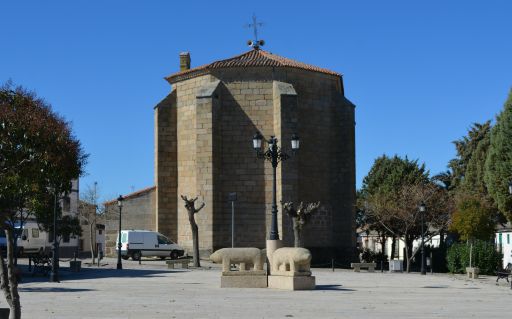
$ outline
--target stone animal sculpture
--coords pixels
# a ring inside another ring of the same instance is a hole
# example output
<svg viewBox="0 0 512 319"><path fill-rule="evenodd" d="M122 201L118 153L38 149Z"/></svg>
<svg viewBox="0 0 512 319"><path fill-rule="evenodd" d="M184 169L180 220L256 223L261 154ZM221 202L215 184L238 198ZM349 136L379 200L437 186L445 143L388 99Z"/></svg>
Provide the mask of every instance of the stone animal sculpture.
<svg viewBox="0 0 512 319"><path fill-rule="evenodd" d="M280 248L274 251L272 255L272 274L278 274L307 275L311 275L310 268L310 264L312 256L309 250L304 248L294 248L287 247L283 248Z"/></svg>
<svg viewBox="0 0 512 319"><path fill-rule="evenodd" d="M248 269L246 268L252 266L254 271L262 271L263 267L264 257L260 249L256 248L224 248L214 252L210 257L210 260L216 263L222 262L223 272L227 272L230 271L230 264L240 264L240 271L244 271Z"/></svg>

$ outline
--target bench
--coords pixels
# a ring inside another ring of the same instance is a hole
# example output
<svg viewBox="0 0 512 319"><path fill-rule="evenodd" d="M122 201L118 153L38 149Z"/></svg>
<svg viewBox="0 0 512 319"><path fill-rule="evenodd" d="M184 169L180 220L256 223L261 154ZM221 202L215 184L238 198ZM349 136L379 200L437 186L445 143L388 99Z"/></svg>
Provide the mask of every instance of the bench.
<svg viewBox="0 0 512 319"><path fill-rule="evenodd" d="M51 259L49 256L42 254L32 255L31 257L33 264L32 276L33 276L38 273L40 273L44 275L44 276L48 275L49 272L51 268Z"/></svg>
<svg viewBox="0 0 512 319"><path fill-rule="evenodd" d="M477 267L466 267L466 269L467 277L473 279L478 279L479 272L479 268Z"/></svg>
<svg viewBox="0 0 512 319"><path fill-rule="evenodd" d="M512 263L508 263L508 264L505 268L498 271L496 273L497 276L496 283L498 283L499 279L506 279L507 282L509 282L508 278L511 274L512 270Z"/></svg>
<svg viewBox="0 0 512 319"><path fill-rule="evenodd" d="M166 261L166 262L168 269L174 269L176 264L181 264L181 268L187 269L189 268L188 265L193 260L189 258L186 258L182 259L170 260Z"/></svg>
<svg viewBox="0 0 512 319"><path fill-rule="evenodd" d="M351 263L351 268L355 269L354 270L354 272L360 272L361 268L369 270L367 271L370 272L374 272L376 267L376 263Z"/></svg>

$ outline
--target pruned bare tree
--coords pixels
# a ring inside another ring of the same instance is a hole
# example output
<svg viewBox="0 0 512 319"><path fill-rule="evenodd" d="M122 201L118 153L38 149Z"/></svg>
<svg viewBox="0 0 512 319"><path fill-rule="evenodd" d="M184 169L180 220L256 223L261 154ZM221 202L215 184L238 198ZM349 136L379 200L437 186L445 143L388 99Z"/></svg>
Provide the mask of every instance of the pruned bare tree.
<svg viewBox="0 0 512 319"><path fill-rule="evenodd" d="M302 201L299 205L295 210L293 202L287 202L283 204L283 210L286 214L292 218L294 235L294 247L303 247L303 229L310 219L312 215L318 211L320 207L320 202L304 204Z"/></svg>
<svg viewBox="0 0 512 319"><path fill-rule="evenodd" d="M104 210L98 204L98 191L97 182L95 182L93 187L88 186L86 190L81 195L81 199L79 203L78 212L78 216L81 221L89 226L89 235L91 255L92 263L95 264L96 242L96 226L100 217L104 214Z"/></svg>
<svg viewBox="0 0 512 319"><path fill-rule="evenodd" d="M193 243L193 254L194 252L193 261L194 267L200 267L199 252L198 226L195 220L195 214L199 212L205 205L204 201L199 208L195 208L195 203L198 198L196 197L192 199L188 199L187 196L181 195L181 197L185 203L185 208L187 209L189 220L191 226Z"/></svg>
<svg viewBox="0 0 512 319"><path fill-rule="evenodd" d="M428 241L441 232L447 229L453 209L453 199L448 195L446 190L441 188L433 183L419 183L406 184L399 189L396 199L378 193L369 196L366 202L366 212L385 228L394 236L403 238L405 242L405 258L407 262L406 269L409 273L411 262L419 250L419 246L413 249L413 241L422 237L421 228L421 214L418 209L419 203L424 202L427 208L424 216L426 227L424 231L425 241Z"/></svg>

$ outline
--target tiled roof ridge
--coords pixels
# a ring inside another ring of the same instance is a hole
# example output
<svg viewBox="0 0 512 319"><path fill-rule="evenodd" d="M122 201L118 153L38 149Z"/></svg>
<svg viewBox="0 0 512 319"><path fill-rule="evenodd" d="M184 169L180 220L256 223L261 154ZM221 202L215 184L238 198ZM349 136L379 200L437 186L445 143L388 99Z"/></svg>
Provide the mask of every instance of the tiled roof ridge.
<svg viewBox="0 0 512 319"><path fill-rule="evenodd" d="M317 72L338 76L342 76L339 73L326 69L304 63L291 59L283 57L261 49L252 49L243 53L230 58L217 61L190 69L178 72L165 78L170 82L175 82L183 80L207 73L211 70L216 69L235 67L288 67L295 68Z"/></svg>
<svg viewBox="0 0 512 319"><path fill-rule="evenodd" d="M128 194L124 196L123 195L124 200L132 198L138 196L156 189L156 186L151 186ZM112 200L104 202L103 205L108 205L117 202L117 198Z"/></svg>

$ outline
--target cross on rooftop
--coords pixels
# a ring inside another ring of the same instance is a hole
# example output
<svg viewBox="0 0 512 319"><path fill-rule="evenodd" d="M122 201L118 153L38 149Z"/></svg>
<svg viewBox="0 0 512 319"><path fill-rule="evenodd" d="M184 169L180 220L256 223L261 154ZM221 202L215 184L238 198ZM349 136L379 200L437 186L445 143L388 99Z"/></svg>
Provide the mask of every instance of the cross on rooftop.
<svg viewBox="0 0 512 319"><path fill-rule="evenodd" d="M254 13L252 17L253 23L248 24L247 27L252 28L253 28L254 36L254 40L247 41L249 42L247 43L255 49L257 49L261 46L264 45L264 41L258 39L258 27L262 27L263 25L263 23L259 22L257 22L257 18L255 14Z"/></svg>

